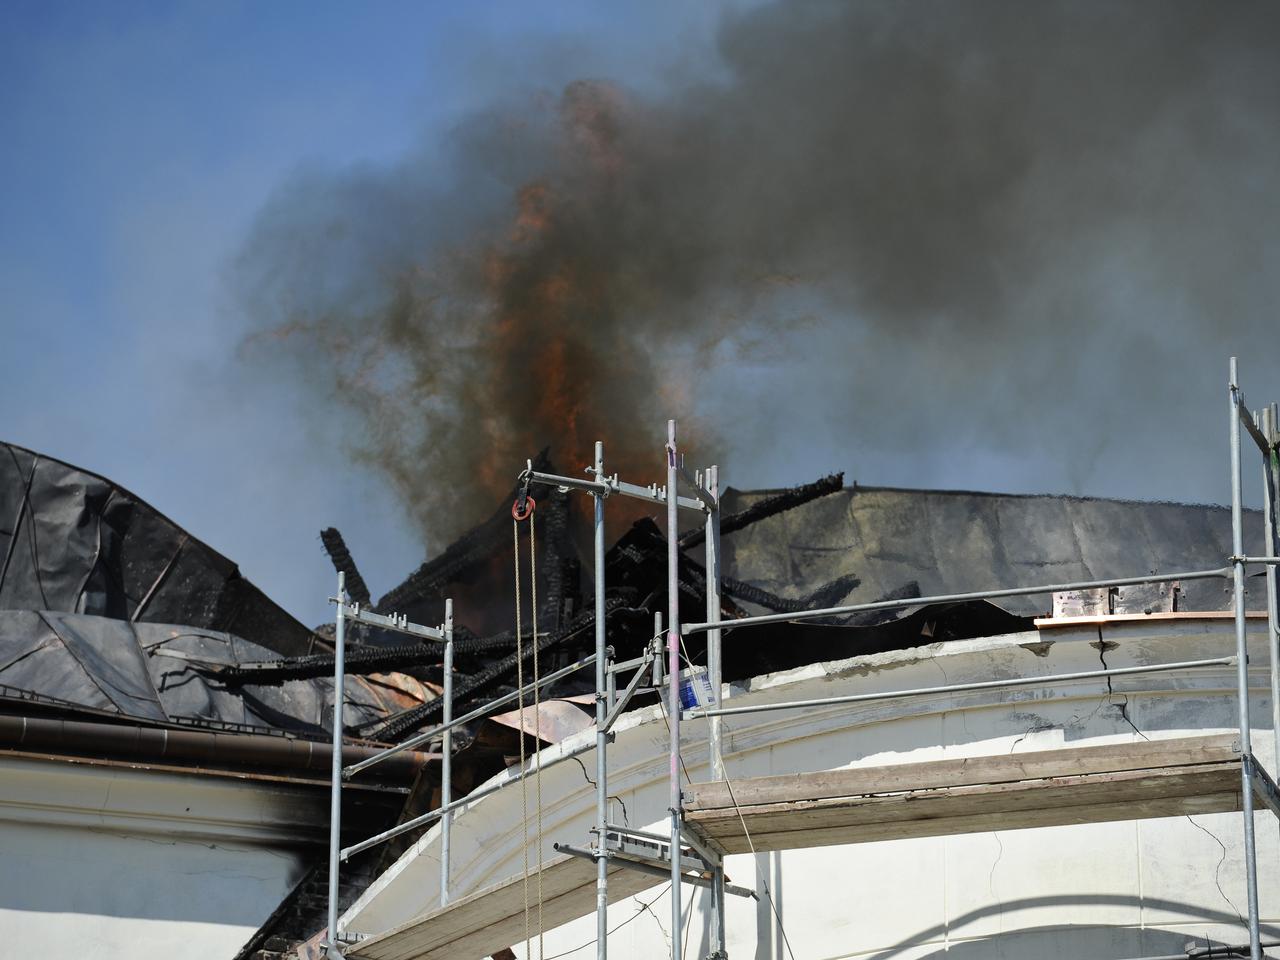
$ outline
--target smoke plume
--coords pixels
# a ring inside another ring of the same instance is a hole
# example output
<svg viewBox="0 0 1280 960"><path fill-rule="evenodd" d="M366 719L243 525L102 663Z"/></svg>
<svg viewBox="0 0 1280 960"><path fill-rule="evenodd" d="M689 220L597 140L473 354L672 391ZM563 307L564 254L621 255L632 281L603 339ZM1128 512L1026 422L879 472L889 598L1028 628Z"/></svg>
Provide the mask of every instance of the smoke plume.
<svg viewBox="0 0 1280 960"><path fill-rule="evenodd" d="M1106 418L1172 403L1221 379L1227 353L1274 329L1280 205L1280 7L1268 2L860 2L774 3L726 16L705 78L650 96L605 79L580 80L548 96L533 80L393 167L299 174L264 208L237 266L237 288L259 331L244 346L255 359L294 367L310 390L353 415L360 455L388 478L434 542L484 515L526 458L548 445L562 471L579 473L602 438L609 467L644 483L659 477L662 424L679 416L705 461L785 449L797 431L856 450L942 447L958 453L979 434L993 449L1053 461L1047 482L1080 486L1105 448Z"/></svg>

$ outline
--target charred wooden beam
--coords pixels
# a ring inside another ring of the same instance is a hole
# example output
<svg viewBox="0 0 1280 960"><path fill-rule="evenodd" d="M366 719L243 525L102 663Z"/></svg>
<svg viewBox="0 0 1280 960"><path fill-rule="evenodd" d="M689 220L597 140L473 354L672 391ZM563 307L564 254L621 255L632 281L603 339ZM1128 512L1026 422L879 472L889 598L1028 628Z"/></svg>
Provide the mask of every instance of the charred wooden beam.
<svg viewBox="0 0 1280 960"><path fill-rule="evenodd" d="M510 499L506 499L486 521L461 536L438 555L424 563L402 583L380 599L375 609L382 613L409 609L418 601L433 596L450 583L464 578L478 568L489 565L496 553L510 547ZM534 469L548 471L550 464L545 449L534 461ZM517 488L513 486L512 493L513 499Z"/></svg>
<svg viewBox="0 0 1280 960"><path fill-rule="evenodd" d="M351 555L340 532L334 526L321 530L320 539L337 572L345 575L345 586L351 600L365 606L369 605L371 601L370 592Z"/></svg>
<svg viewBox="0 0 1280 960"><path fill-rule="evenodd" d="M721 582L721 593L734 599L755 604L776 612L799 612L831 606L843 599L863 581L856 575L847 574L821 586L811 593L799 598L786 598L749 583L722 575ZM696 588L705 596L705 567L686 557L682 561L687 567Z"/></svg>
<svg viewBox="0 0 1280 960"><path fill-rule="evenodd" d="M437 699L394 715L366 735L371 739L389 742L398 740L434 719L441 713L443 704ZM454 697L457 709L474 701L516 670L519 657L515 651L506 657L493 663L455 688ZM587 610L575 618L568 628L540 638L537 647L539 653L570 645L590 636L594 629L594 610ZM616 598L606 602L606 621L635 613L637 622L648 622L651 616L647 610L635 611ZM523 661L531 661L534 652L533 644L529 643L522 651Z"/></svg>
<svg viewBox="0 0 1280 960"><path fill-rule="evenodd" d="M843 471L824 477L812 483L796 487L758 501L742 511L721 518L721 536L726 535L771 516L794 508L815 499L843 489ZM700 545L705 541L705 528L699 527L680 538L680 549L685 550Z"/></svg>
<svg viewBox="0 0 1280 960"><path fill-rule="evenodd" d="M229 685L249 684L274 685L288 681L333 676L334 658L332 654L301 657L205 668ZM424 642L387 647L351 647L347 649L344 663L346 675L360 675L440 665L444 644L437 641ZM483 638L466 635L455 638L455 653L460 656L484 654L514 647L514 631Z"/></svg>

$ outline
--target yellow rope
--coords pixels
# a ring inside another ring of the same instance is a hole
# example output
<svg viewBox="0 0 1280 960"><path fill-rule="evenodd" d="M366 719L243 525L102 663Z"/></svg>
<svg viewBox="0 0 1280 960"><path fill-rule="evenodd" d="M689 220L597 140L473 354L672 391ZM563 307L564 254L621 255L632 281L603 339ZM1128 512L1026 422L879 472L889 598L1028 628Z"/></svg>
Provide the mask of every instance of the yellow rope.
<svg viewBox="0 0 1280 960"><path fill-rule="evenodd" d="M540 702L540 678L539 655L537 586L535 524L534 517L530 514L530 563L533 647L533 671L535 714L535 734L538 752L542 750ZM543 918L543 816L541 763L539 762L535 777L537 817L537 901L538 959L544 958L543 935L544 931Z"/></svg>
<svg viewBox="0 0 1280 960"><path fill-rule="evenodd" d="M519 557L519 523L513 519L513 551L515 582L515 619L519 726L519 750L521 777L521 791L523 810L522 826L523 838L522 851L523 855L524 933L525 957L530 957L530 920L529 897L528 818L527 779L525 775L526 755L524 739L524 715L522 621L520 581L521 577Z"/></svg>
<svg viewBox="0 0 1280 960"><path fill-rule="evenodd" d="M521 571L519 556L519 523L513 519L513 545L516 607L516 643L520 752L523 845L523 880L525 935L525 957L530 958L531 930L529 896L529 811L526 766L528 762L524 743L525 717L522 622ZM541 749L540 679L536 559L536 538L534 520L530 514L530 562L532 618L534 716L535 736ZM536 836L537 854L537 910L538 956L540 960L544 953L543 938L543 811L540 761L534 774L536 792L537 824Z"/></svg>

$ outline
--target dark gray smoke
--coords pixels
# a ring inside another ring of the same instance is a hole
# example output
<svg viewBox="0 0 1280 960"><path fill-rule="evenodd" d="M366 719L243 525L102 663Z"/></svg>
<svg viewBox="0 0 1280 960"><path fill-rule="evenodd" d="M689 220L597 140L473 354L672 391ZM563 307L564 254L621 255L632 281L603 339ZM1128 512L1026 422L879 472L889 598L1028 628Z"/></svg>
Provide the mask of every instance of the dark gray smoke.
<svg viewBox="0 0 1280 960"><path fill-rule="evenodd" d="M389 478L432 539L448 535L486 511L526 457L547 445L565 471L589 462L591 440L606 438L611 465L644 481L658 477L662 423L682 417L707 460L786 455L797 436L840 447L822 466L917 450L921 483L973 482L959 461L976 450L991 462L1044 461L1020 476L1057 487L1120 486L1146 462L1158 476L1166 446L1198 447L1226 416L1220 386L1230 351L1253 356L1274 333L1280 278L1280 6L1263 2L782 2L728 17L720 30L716 78L650 98L600 79L574 83L550 99L522 89L395 167L302 176L284 186L263 212L238 266L238 286L261 331L245 347L254 359L297 361L305 383L356 415L362 456ZM1098 460L1118 443L1139 452L1093 477ZM1162 483L1155 477L1152 495L1197 495L1204 484ZM1275 360L1256 358L1254 372L1276 372Z"/></svg>

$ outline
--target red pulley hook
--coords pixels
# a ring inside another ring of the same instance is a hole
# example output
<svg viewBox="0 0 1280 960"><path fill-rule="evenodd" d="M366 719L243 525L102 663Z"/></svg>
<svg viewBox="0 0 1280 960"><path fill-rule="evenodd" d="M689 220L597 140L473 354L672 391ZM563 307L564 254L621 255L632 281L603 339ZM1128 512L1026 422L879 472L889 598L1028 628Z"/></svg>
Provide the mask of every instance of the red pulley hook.
<svg viewBox="0 0 1280 960"><path fill-rule="evenodd" d="M512 506L511 515L515 521L521 522L531 517L536 506L536 502L534 498L526 495L522 497L517 497ZM521 512L521 499L525 500L525 509Z"/></svg>

